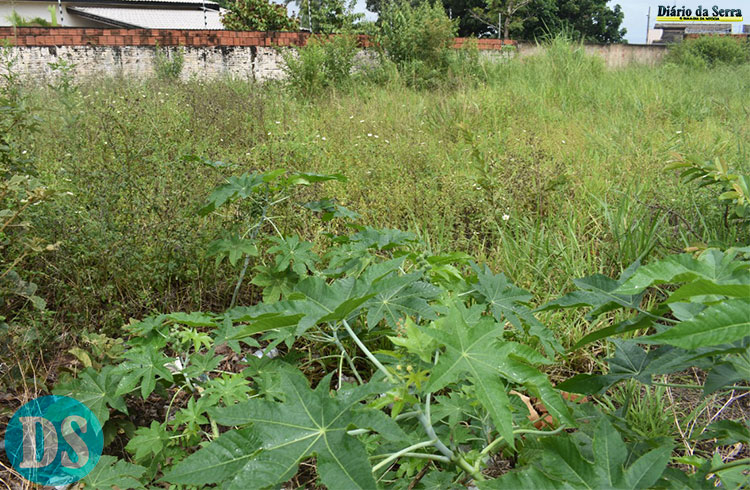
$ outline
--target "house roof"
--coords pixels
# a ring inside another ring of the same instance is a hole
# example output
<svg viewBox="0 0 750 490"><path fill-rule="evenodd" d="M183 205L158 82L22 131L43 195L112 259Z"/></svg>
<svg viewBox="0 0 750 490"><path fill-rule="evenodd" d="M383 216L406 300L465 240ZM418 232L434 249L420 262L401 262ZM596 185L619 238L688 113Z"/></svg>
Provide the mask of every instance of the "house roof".
<svg viewBox="0 0 750 490"><path fill-rule="evenodd" d="M66 9L70 14L89 19L116 27L131 28L174 29L224 29L219 11L207 8L205 14L201 8L202 2L198 0L194 9L150 8L145 7L139 8L117 7L84 7L80 6L70 7Z"/></svg>
<svg viewBox="0 0 750 490"><path fill-rule="evenodd" d="M63 3L69 6L81 6L92 7L97 6L148 7L183 8L194 8L198 7L202 8L204 4L204 0L63 0ZM219 10L219 5L216 1L210 0L205 0L206 9ZM51 0L23 0L25 1L51 3L57 1Z"/></svg>

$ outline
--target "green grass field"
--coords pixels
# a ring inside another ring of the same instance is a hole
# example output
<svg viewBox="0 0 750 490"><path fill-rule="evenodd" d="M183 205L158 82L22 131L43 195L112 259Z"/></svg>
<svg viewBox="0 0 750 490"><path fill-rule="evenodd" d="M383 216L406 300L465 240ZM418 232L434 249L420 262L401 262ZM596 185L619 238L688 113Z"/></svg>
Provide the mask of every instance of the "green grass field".
<svg viewBox="0 0 750 490"><path fill-rule="evenodd" d="M122 357L123 339L139 337L138 320L157 313L202 311L219 318L230 306L243 260L232 266L206 254L213 240L235 234L257 238L259 252L238 292L237 306L257 307L265 295L254 266L273 268L270 237L297 235L321 256L334 249L332 236L352 233L346 220L322 221L302 205L327 197L359 215L356 225L412 231L421 242L406 271L419 269L427 259L460 251L532 294L528 306L537 307L576 289L572 280L597 273L616 278L635 261L648 263L685 251L748 246L750 228L717 199L716 189L683 182L668 165L688 157L722 162L739 174L750 174L747 142L750 136L750 64L695 69L673 64L610 70L572 45L554 40L542 54L528 59L476 65L429 89L414 89L396 78L375 84L373 76L356 76L342 87L303 97L279 81L262 85L236 80L169 82L157 80L99 79L73 86L25 87L31 114L39 118L38 128L14 139L22 155L31 155L39 182L56 193L25 211L29 234L54 247L19 260L24 279L38 285L34 294L47 302L44 313L19 313L7 335L5 371L0 383L8 392L37 394L86 367L99 368ZM743 408L747 379L738 390L697 397L672 388L705 380L705 373L694 370L658 378L662 385L644 387L631 380L593 399L617 423L602 422L593 442L623 436L631 459L661 456L647 447L675 447L670 468L698 467L697 455L710 459L714 446L691 442L697 428L725 418L747 422ZM581 373L606 372L605 358L616 350L602 339L569 352L586 334L631 317L618 309L589 323L581 309L537 312L538 318L560 345L543 371L554 384ZM339 378L386 373L367 351L350 359L347 353L361 347L345 320L328 320L332 335L322 329L282 348L314 382L335 370ZM271 208L269 219L253 230L248 216L258 216L257 203L239 202L204 215L199 212L215 188L232 175L277 171L343 175L344 180L297 187ZM483 414L466 414L465 434L440 432L432 438L483 440L490 445L465 454L454 447L424 458L458 465L454 484L505 471L502 464L522 466L509 447L499 445L504 435L492 410ZM195 421L174 425L174 453L154 453L154 465L186 457L202 441L217 441L220 430L197 412ZM406 383L388 407L392 412L431 369L431 352L415 357L414 344L387 368ZM172 356L211 347L205 317L170 317L174 327L187 318L184 329L159 348ZM131 423L112 413L121 430L118 447L104 452L147 466L143 454L123 449L137 426L149 431L146 380ZM460 259L454 276L431 273L432 282L444 288L435 302L449 308L451 298L475 298L477 293L460 276L478 272ZM191 410L185 394L194 388L186 376L186 385L157 388L149 403ZM369 325L366 342L375 353L392 356L388 326ZM382 475L384 484L423 478L416 458ZM665 286L643 297L643 309L653 308L676 288ZM513 398L513 428L524 427L523 404ZM434 409L447 417L448 389L443 384ZM314 460L293 481L304 485L314 480ZM449 396L463 400L481 388L466 385ZM231 367L231 351L222 361L221 375L239 375ZM338 276L309 266L310 280ZM192 483L177 464L170 481ZM746 457L747 450L734 454L722 449L725 463ZM168 470L148 466L146 482ZM560 419L545 394L529 388ZM523 343L534 335L515 332L509 337ZM429 419L431 392L423 400ZM372 473L391 462L392 451ZM435 342L422 332L417 343ZM307 278L305 265L293 273ZM398 322L399 338L409 326ZM535 451L531 435L524 450ZM493 441L493 422L502 435ZM494 463L481 462L495 450ZM713 463L715 471L735 471ZM393 254L380 250L378 261ZM625 333L627 339L646 329Z"/></svg>

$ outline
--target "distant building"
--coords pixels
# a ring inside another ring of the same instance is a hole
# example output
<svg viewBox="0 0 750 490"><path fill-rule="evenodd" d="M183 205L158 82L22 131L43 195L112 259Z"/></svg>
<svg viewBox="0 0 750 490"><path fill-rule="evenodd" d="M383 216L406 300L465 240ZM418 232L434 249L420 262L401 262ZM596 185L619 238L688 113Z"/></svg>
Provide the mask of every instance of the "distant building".
<svg viewBox="0 0 750 490"><path fill-rule="evenodd" d="M744 34L750 34L750 25L743 25L742 32Z"/></svg>
<svg viewBox="0 0 750 490"><path fill-rule="evenodd" d="M27 0L13 1L1 0L0 5L0 26L9 26L14 13L26 20L38 18L48 22L52 21L51 8L55 15L58 26L73 27L95 27L197 29L224 29L220 18L221 10L218 4L213 1L193 0L60 0Z"/></svg>
<svg viewBox="0 0 750 490"><path fill-rule="evenodd" d="M681 42L686 34L732 34L732 24L728 23L656 23L653 29L649 29L647 39L647 44L659 44Z"/></svg>

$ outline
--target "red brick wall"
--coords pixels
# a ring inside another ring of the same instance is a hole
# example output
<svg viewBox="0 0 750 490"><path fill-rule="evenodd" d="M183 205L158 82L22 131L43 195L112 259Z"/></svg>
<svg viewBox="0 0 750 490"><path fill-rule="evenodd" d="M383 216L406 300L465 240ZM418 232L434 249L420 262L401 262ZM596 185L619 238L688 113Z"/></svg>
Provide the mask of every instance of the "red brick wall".
<svg viewBox="0 0 750 490"><path fill-rule="evenodd" d="M0 27L0 40L6 39L14 46L149 46L177 46L196 47L219 46L303 46L310 34L301 32L264 32L213 30L141 29L43 27ZM477 43L479 50L499 50L505 45L515 45L516 41L492 39L477 39ZM365 36L359 36L360 45L364 47L372 46L372 42ZM458 48L466 42L467 38L455 38L454 47Z"/></svg>

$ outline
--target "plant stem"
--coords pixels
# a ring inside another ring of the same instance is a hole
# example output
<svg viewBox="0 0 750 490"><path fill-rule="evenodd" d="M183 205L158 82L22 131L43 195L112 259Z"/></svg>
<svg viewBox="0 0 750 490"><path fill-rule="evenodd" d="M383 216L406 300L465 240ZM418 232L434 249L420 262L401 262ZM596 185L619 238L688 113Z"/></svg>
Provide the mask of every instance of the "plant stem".
<svg viewBox="0 0 750 490"><path fill-rule="evenodd" d="M229 309L233 308L236 304L240 288L243 281L250 262L250 255L246 255L241 272L235 287ZM266 218L268 208L268 204L262 208L262 214L251 234L250 240L255 240ZM268 189L266 189L266 196L267 198Z"/></svg>
<svg viewBox="0 0 750 490"><path fill-rule="evenodd" d="M377 359L362 342L359 338L353 331L346 320L344 319L342 323L347 332L352 338L354 341L360 348L369 360L385 375L389 382L395 383L395 380L391 374Z"/></svg>
<svg viewBox="0 0 750 490"><path fill-rule="evenodd" d="M529 429L518 429L513 431L513 435L522 434L551 435L557 434L563 431L566 427L562 425L556 429L552 431L545 431ZM495 439L481 451L479 460L491 452L498 444L504 440L504 439L501 435Z"/></svg>
<svg viewBox="0 0 750 490"><path fill-rule="evenodd" d="M342 356L346 358L348 364L359 384L364 384L364 383L357 370L355 366L353 361L338 338L336 330L334 330L332 339L337 346L342 352Z"/></svg>
<svg viewBox="0 0 750 490"><path fill-rule="evenodd" d="M652 382L651 384L655 386L660 386L674 388L704 389L704 385L690 384L662 383L660 382ZM722 387L721 390L750 390L750 386L733 385L731 386Z"/></svg>
<svg viewBox="0 0 750 490"><path fill-rule="evenodd" d="M376 465L372 468L373 474L383 467L386 466L403 455L418 449L433 445L436 441L436 439L432 439L432 440L420 442L412 445L388 456L381 462Z"/></svg>

